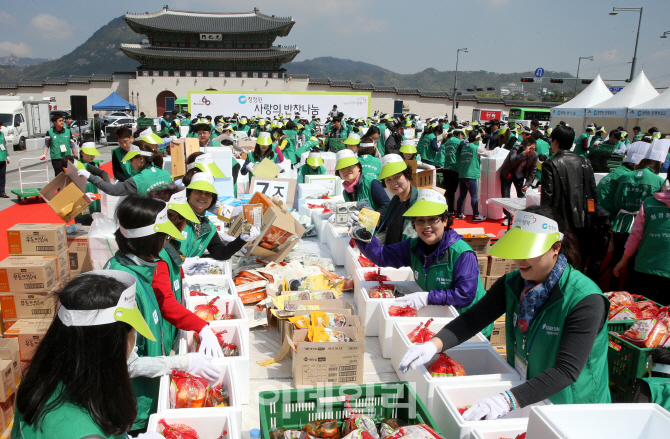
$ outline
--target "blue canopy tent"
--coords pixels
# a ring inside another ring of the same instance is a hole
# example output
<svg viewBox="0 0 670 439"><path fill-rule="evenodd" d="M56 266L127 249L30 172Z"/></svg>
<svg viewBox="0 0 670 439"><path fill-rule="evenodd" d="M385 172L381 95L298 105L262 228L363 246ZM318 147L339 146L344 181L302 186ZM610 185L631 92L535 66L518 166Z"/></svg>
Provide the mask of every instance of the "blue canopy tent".
<svg viewBox="0 0 670 439"><path fill-rule="evenodd" d="M121 97L115 92L112 92L109 96L100 102L92 106L92 110L119 111L130 110L134 112L136 110L136 106L128 102Z"/></svg>

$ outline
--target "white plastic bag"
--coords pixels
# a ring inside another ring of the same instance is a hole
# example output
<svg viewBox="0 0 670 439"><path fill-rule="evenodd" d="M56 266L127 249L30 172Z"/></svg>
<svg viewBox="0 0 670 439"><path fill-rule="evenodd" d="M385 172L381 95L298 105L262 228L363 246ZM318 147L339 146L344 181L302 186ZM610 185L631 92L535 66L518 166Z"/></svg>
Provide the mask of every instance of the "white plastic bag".
<svg viewBox="0 0 670 439"><path fill-rule="evenodd" d="M107 261L112 258L118 249L114 234L118 228L117 224L112 220L104 216L102 213L97 212L92 215L93 222L89 230L88 237L89 248L93 270L98 270L103 269Z"/></svg>

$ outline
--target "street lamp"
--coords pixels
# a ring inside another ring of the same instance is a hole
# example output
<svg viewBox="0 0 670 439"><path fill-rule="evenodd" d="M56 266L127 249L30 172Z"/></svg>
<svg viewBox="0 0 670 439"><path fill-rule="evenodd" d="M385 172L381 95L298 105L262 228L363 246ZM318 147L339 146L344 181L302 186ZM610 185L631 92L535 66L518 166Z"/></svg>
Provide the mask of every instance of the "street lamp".
<svg viewBox="0 0 670 439"><path fill-rule="evenodd" d="M579 75L580 65L582 59L587 59L591 61L595 60L594 59L593 56L589 56L587 57L579 57L578 67L577 74L575 82L574 91L575 97L576 95L576 89L577 83L579 79Z"/></svg>
<svg viewBox="0 0 670 439"><path fill-rule="evenodd" d="M667 38L667 35L670 35L670 31L665 31L661 37L659 38Z"/></svg>
<svg viewBox="0 0 670 439"><path fill-rule="evenodd" d="M456 66L455 75L453 92L452 101L452 121L456 121L455 111L456 99L456 91L458 67L458 60L459 52L462 51L466 53L468 52L468 48L461 48L457 50Z"/></svg>
<svg viewBox="0 0 670 439"><path fill-rule="evenodd" d="M638 8L621 8L613 7L613 11L608 14L613 16L620 12L639 12L639 19L635 47L632 63L630 77L628 82L632 82L636 64L636 57L638 45L639 37L640 30L641 20L643 9L642 7Z"/></svg>

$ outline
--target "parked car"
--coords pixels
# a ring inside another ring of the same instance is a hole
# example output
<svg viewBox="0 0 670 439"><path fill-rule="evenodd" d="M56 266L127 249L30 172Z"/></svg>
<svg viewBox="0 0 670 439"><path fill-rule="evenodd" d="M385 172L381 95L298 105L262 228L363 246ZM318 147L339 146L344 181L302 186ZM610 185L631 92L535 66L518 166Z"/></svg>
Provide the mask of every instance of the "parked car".
<svg viewBox="0 0 670 439"><path fill-rule="evenodd" d="M104 116L103 115L103 120L108 120L111 124L114 120L126 118L132 118L132 115L128 113L124 112L113 112L109 114Z"/></svg>
<svg viewBox="0 0 670 439"><path fill-rule="evenodd" d="M112 127L125 126L135 126L136 124L136 118L130 117L126 118L124 118L116 119L112 121L108 121L110 122L108 126Z"/></svg>

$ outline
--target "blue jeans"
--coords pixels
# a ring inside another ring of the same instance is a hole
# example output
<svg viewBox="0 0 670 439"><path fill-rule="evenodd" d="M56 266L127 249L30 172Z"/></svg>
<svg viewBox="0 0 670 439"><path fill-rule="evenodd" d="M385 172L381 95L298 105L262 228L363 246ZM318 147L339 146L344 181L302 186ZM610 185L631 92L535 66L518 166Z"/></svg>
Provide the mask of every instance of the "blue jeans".
<svg viewBox="0 0 670 439"><path fill-rule="evenodd" d="M456 212L459 216L463 211L463 204L469 191L471 198L471 205L473 213L473 217L479 215L478 204L478 179L473 179L459 178L459 187L460 193L459 197L457 201L457 208Z"/></svg>

